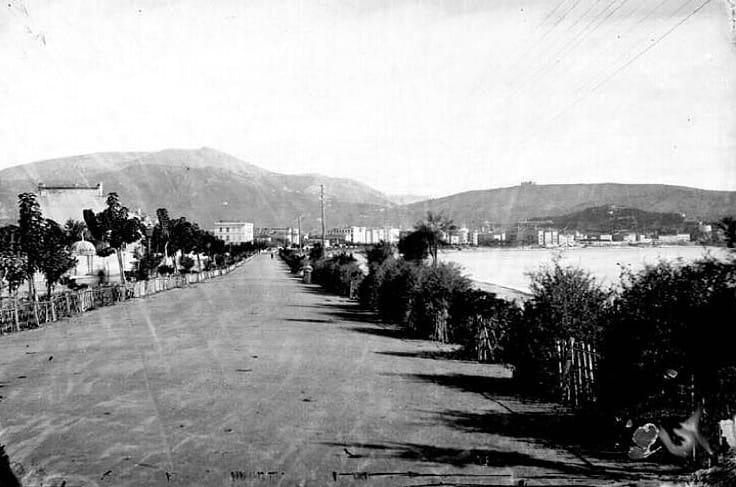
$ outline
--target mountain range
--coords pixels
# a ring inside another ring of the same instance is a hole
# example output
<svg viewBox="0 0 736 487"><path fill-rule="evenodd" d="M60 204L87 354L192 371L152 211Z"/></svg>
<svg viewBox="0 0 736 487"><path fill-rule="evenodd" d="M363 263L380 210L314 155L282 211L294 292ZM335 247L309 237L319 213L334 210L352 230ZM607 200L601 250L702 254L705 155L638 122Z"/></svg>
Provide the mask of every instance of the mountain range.
<svg viewBox="0 0 736 487"><path fill-rule="evenodd" d="M539 185L527 183L512 187L465 192L440 198L408 203L414 196L392 197L355 180L312 174L289 175L273 172L211 148L192 149L170 149L154 152L123 152L90 154L36 162L0 170L0 224L12 223L17 219L17 194L26 191L35 191L40 182L48 186L69 185L93 186L102 181L105 192L117 192L128 207L154 215L156 208L165 207L173 217L184 216L208 229L215 220L235 219L255 222L255 226L295 226L300 214L304 230L317 230L320 225L320 185L324 184L327 228L344 225L409 227L424 217L428 211L443 212L457 224L472 226L487 223L507 224L539 217L553 217L606 205L618 205L658 212L684 214L686 219L712 221L728 215L736 215L736 192L714 191L686 187L649 184L589 184Z"/></svg>

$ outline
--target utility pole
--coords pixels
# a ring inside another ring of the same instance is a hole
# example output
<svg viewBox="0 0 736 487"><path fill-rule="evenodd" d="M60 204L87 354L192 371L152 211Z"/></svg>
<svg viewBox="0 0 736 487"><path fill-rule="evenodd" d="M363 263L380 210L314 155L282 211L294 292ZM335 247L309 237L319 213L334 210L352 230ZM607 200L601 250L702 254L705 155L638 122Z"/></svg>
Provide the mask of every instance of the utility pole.
<svg viewBox="0 0 736 487"><path fill-rule="evenodd" d="M301 221L302 215L299 215L298 218L298 236L297 234L298 242L299 252L301 255L302 251L302 239L301 234L302 236L301 229Z"/></svg>
<svg viewBox="0 0 736 487"><path fill-rule="evenodd" d="M321 184L320 187L321 214L321 227L322 233L321 238L322 250L323 254L326 250L325 240L325 217L324 194L324 184Z"/></svg>

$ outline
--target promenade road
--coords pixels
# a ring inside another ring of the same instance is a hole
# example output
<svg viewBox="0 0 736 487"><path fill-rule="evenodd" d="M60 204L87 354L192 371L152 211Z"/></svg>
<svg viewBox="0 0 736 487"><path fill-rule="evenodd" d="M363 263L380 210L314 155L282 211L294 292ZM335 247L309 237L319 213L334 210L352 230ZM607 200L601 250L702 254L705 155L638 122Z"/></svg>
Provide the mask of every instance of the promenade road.
<svg viewBox="0 0 736 487"><path fill-rule="evenodd" d="M404 339L343 298L331 296L290 276L282 262L261 255L229 275L215 280L102 309L39 329L0 337L0 439L24 486L77 486L390 485L505 485L524 477L529 485L603 485L641 477L650 465L617 463L590 456L575 445L576 428L565 425L554 406L522 400L512 392L505 367L445 359L443 347L430 342Z"/></svg>

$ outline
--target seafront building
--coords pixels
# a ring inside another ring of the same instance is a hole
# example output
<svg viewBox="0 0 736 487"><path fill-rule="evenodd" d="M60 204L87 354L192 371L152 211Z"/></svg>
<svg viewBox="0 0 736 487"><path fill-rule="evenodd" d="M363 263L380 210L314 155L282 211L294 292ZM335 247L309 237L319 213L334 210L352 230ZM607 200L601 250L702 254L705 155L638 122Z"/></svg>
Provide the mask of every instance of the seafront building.
<svg viewBox="0 0 736 487"><path fill-rule="evenodd" d="M364 227L360 226L344 226L334 228L327 232L328 239L335 244L362 245L367 245L376 244L382 241L392 243L398 243L402 232L397 228Z"/></svg>
<svg viewBox="0 0 736 487"><path fill-rule="evenodd" d="M299 233L298 228L290 227L261 227L256 230L256 240L266 243L272 243L277 242L282 243L287 246L294 244L298 244L299 240ZM302 233L302 240L304 242L308 238L306 233Z"/></svg>
<svg viewBox="0 0 736 487"><path fill-rule="evenodd" d="M215 221L213 231L215 236L228 243L238 244L243 243L250 243L254 241L254 227L253 223L240 221Z"/></svg>

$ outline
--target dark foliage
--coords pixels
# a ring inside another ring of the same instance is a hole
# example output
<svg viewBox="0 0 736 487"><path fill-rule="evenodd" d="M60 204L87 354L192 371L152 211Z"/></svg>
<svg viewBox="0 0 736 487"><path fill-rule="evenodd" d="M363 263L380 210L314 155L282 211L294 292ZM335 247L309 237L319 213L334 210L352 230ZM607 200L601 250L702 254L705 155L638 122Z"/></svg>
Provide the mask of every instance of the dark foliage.
<svg viewBox="0 0 736 487"><path fill-rule="evenodd" d="M345 296L350 296L353 291L357 290L361 280L363 279L363 274L356 260L351 254L341 253L327 259L322 259L313 263L314 268L312 278L314 282L320 284L328 290L337 294Z"/></svg>
<svg viewBox="0 0 736 487"><path fill-rule="evenodd" d="M685 227L685 217L680 213L665 213L645 211L637 208L613 205L604 205L585 209L579 212L564 215L542 218L550 221L556 226L568 230L577 230L585 232L600 232L611 233L619 231L641 231L671 233L680 233Z"/></svg>
<svg viewBox="0 0 736 487"><path fill-rule="evenodd" d="M516 369L515 376L521 383L533 388L542 395L548 394L554 397L559 393L555 341L573 338L584 340L592 344L596 344L605 325L610 293L602 289L589 273L578 268L561 266L558 260L550 266L530 275L531 283L532 299L525 304L523 315L523 325L514 327L510 338L509 359Z"/></svg>
<svg viewBox="0 0 736 487"><path fill-rule="evenodd" d="M731 415L736 404L736 356L733 352L736 329L733 325L736 306L736 260L723 261L707 258L690 264L663 262L626 277L623 290L615 302L603 346L604 357L601 373L601 401L613 414L630 417L648 417L670 413L680 417L687 417L694 409L693 399L704 400L710 417L722 419Z"/></svg>
<svg viewBox="0 0 736 487"><path fill-rule="evenodd" d="M449 309L460 295L471 290L471 281L463 275L460 269L457 265L449 263L441 263L436 266L425 266L419 267L417 284L412 288L413 295L411 301L413 305L409 317L409 326L412 333L420 338L429 338L443 342L449 342L452 333L448 325Z"/></svg>
<svg viewBox="0 0 736 487"><path fill-rule="evenodd" d="M435 236L433 232L421 231L414 231L402 238L398 245L398 251L407 261L422 261L429 256L431 243Z"/></svg>
<svg viewBox="0 0 736 487"><path fill-rule="evenodd" d="M453 342L463 345L463 350L468 357L480 359L482 357L489 362L508 362L510 341L515 327L524 325L521 323L522 311L515 303L498 298L495 294L475 289L471 289L458 295L450 308L450 317Z"/></svg>

